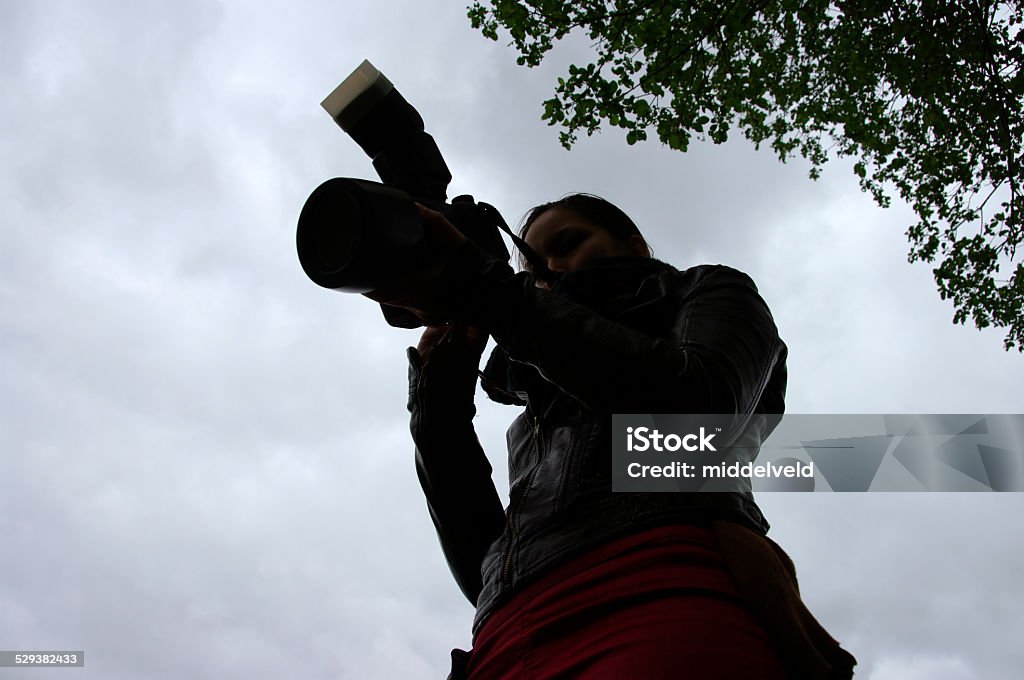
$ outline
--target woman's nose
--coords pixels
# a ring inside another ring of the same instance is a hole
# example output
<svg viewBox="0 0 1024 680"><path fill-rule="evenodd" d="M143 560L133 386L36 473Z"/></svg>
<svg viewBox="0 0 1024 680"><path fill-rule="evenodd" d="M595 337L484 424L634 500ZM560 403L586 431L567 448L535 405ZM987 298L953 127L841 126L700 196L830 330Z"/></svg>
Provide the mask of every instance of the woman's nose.
<svg viewBox="0 0 1024 680"><path fill-rule="evenodd" d="M565 259L560 257L548 257L546 263L549 269L554 272L562 273L566 273L566 266Z"/></svg>

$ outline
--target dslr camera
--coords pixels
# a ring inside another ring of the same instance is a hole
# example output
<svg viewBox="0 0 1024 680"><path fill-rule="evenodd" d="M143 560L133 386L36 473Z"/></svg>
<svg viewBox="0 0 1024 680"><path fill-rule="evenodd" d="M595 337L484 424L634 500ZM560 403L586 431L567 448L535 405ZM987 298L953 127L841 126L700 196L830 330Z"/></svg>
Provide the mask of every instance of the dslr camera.
<svg viewBox="0 0 1024 680"><path fill-rule="evenodd" d="M320 104L370 158L381 182L352 178L330 178L315 189L304 204L299 217L296 237L299 262L311 280L322 287L349 293L370 293L430 264L425 234L414 201L441 213L469 239L495 257L508 261L510 256L498 229L511 233L499 212L487 203L476 203L471 196L459 196L447 202L447 189L452 176L433 138L426 131L421 116L369 61L365 61ZM407 328L423 326L423 322L406 309L381 304L386 321L393 326Z"/></svg>

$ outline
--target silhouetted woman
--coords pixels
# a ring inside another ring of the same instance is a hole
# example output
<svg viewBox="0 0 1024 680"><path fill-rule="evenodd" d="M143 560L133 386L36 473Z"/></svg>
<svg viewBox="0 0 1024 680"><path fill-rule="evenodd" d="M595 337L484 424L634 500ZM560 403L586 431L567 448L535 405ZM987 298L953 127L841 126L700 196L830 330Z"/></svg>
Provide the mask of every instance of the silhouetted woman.
<svg viewBox="0 0 1024 680"><path fill-rule="evenodd" d="M385 301L408 307L431 321L416 349L411 349L409 406L418 473L444 552L457 582L476 609L473 652L453 651L453 677L477 680L580 678L588 680L632 678L850 678L854 661L815 621L800 601L789 558L765 536L769 527L749 492L612 493L611 488L611 413L733 414L744 430L751 458L784 409L786 350L768 308L747 276L726 266L704 265L681 271L652 258L644 236L621 210L599 197L575 194L529 211L521 235L536 254L533 270L517 274L470 243L438 213L420 208L441 262L427 284ZM508 430L510 498L504 509L493 484L490 467L473 429L474 396L481 354L489 335L498 345L481 375L483 387L493 400L525 407Z"/></svg>

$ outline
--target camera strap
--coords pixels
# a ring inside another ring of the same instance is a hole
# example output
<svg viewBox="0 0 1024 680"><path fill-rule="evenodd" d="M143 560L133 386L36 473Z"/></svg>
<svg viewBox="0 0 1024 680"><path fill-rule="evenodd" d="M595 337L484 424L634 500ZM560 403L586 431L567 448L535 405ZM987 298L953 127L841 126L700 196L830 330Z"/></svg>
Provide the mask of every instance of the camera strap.
<svg viewBox="0 0 1024 680"><path fill-rule="evenodd" d="M498 210L489 204L478 201L477 204L483 213L488 216L497 227L507 234L528 263L532 272L535 277L553 285L559 280L560 276L548 268L544 259L533 250L525 241L511 230Z"/></svg>

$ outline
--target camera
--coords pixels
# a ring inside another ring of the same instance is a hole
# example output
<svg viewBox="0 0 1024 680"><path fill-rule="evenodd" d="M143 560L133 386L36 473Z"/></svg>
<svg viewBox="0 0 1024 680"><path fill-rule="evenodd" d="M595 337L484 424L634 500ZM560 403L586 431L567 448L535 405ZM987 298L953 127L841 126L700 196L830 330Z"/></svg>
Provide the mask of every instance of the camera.
<svg viewBox="0 0 1024 680"><path fill-rule="evenodd" d="M304 204L299 217L296 240L299 262L309 278L322 287L349 293L369 293L430 265L425 233L413 202L440 212L469 239L495 257L508 261L510 256L498 229L511 233L497 209L485 203L478 203L470 196L459 196L447 202L447 189L452 176L433 138L427 133L421 116L369 61L365 61L320 104L370 158L381 182L352 178L330 178L315 189ZM386 321L393 326L411 328L422 326L424 322L405 309L381 304Z"/></svg>

